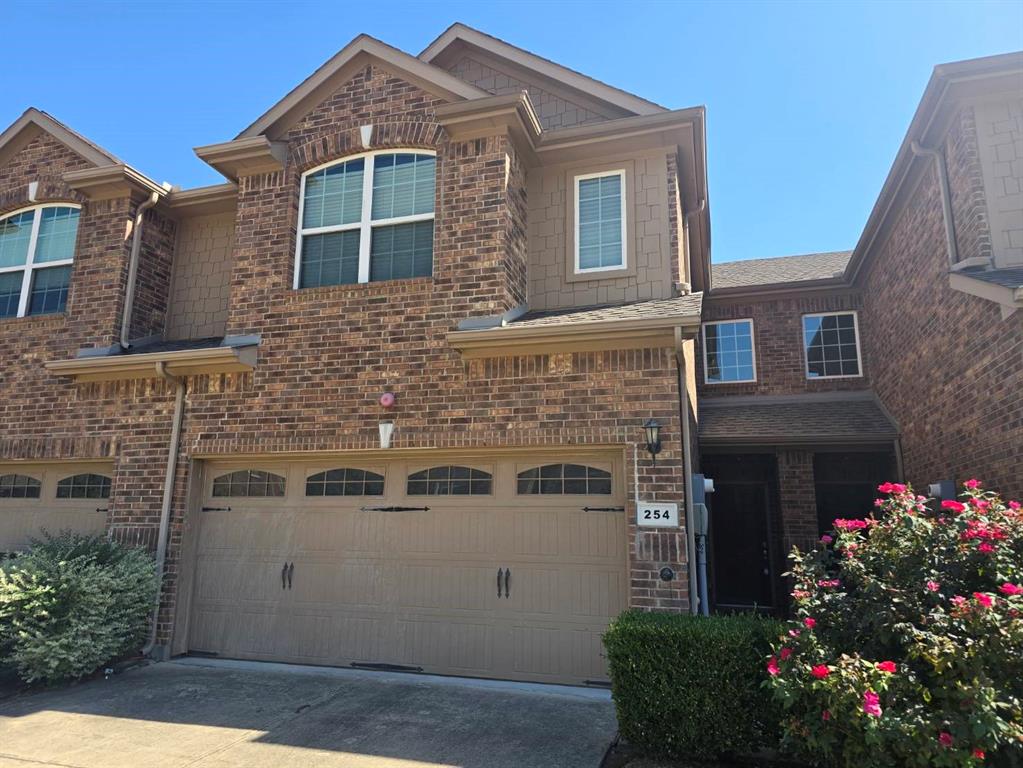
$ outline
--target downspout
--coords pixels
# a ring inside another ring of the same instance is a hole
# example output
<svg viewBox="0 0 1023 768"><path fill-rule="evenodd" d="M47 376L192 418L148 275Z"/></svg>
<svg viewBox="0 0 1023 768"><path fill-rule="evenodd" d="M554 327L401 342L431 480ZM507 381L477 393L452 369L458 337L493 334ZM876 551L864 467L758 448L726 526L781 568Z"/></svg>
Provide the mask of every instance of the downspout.
<svg viewBox="0 0 1023 768"><path fill-rule="evenodd" d="M139 205L135 215L126 290L121 322L121 329L119 343L122 350L126 350L129 346L130 323L134 300L139 257L141 249L144 212L156 205L160 198L158 192L153 192L148 199Z"/></svg>
<svg viewBox="0 0 1023 768"><path fill-rule="evenodd" d="M930 157L934 159L938 174L943 213L943 218L947 248L947 254L950 268L954 268L959 261L950 190L947 171L943 153L939 150L923 148L915 139L910 146L914 155L919 156Z"/></svg>
<svg viewBox="0 0 1023 768"><path fill-rule="evenodd" d="M697 580L695 532L693 518L692 465L692 450L688 393L683 376L684 362L681 329L676 327L674 331L675 339L675 355L678 385L679 413L682 424L683 458L685 493L686 545L689 583L690 611L694 615L702 611L706 612L707 606L698 605L699 586Z"/></svg>
<svg viewBox="0 0 1023 768"><path fill-rule="evenodd" d="M156 374L175 386L175 403L167 461L156 553L156 571L158 579L158 586L151 617L151 625L148 639L141 652L143 656L149 656L156 645L157 629L164 579L164 570L168 545L171 508L177 465L178 453L185 403L186 379L167 373L165 362L160 361L156 363Z"/></svg>
<svg viewBox="0 0 1023 768"><path fill-rule="evenodd" d="M706 199L702 198L695 209L683 214L683 234L684 260L686 276L683 293L688 294L692 292L691 258L690 235L690 219L696 216L702 214L706 207Z"/></svg>

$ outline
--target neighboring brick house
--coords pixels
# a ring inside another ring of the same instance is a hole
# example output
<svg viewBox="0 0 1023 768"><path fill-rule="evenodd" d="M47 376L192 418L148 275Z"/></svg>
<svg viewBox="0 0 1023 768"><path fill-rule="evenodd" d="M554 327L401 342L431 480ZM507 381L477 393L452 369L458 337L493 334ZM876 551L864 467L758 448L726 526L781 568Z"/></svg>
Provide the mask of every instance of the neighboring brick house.
<svg viewBox="0 0 1023 768"><path fill-rule="evenodd" d="M782 606L776 583L782 546L814 537L825 483L840 497L841 456L867 457L857 483L898 474L899 455L914 481L939 480L965 470L907 441L892 356L880 362L869 334L896 328L862 283L885 268L885 259L857 248L858 282L846 281L848 253L758 262L711 267L703 108L667 109L456 24L416 57L361 35L231 141L196 149L228 182L189 191L161 186L46 114L32 108L0 136L0 474L0 548L18 548L41 529L88 529L155 550L165 575L152 652L159 658L188 651L309 663L404 666L444 673L577 683L604 679L599 634L624 607L690 611L694 552L690 473L702 470L720 479L714 517L761 505L765 519L742 546L768 550L767 595L751 602ZM801 339L804 312L858 311L861 347L846 361L865 375L832 380L807 379ZM753 317L756 371L711 352L715 368L755 382L706 384L701 337L710 327L719 352L742 336L740 326L700 323ZM959 200L964 248L994 244L986 223L998 221L1013 256L1015 216L1008 193L998 216L974 214ZM1009 415L1002 428L1019 430L1018 365L987 391ZM655 528L637 526L637 502L678 505L680 520ZM721 573L744 574L715 549L715 598L721 606L748 604L726 596ZM994 451L976 473L1002 481L993 468L1012 459L1008 450ZM998 342L1020 329L1018 313L990 330ZM660 453L648 453L644 424L660 424ZM992 301L955 292L988 319ZM990 172L1001 175L1005 148L993 148Z"/></svg>

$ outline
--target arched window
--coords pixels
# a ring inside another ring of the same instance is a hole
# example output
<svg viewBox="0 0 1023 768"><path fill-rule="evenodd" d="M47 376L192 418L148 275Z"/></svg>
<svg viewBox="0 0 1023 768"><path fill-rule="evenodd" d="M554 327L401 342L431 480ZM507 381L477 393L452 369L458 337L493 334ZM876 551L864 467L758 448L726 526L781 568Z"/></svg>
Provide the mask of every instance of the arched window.
<svg viewBox="0 0 1023 768"><path fill-rule="evenodd" d="M307 172L302 179L300 222L296 260L295 288L303 288L428 276L432 275L436 156L426 151L379 151L364 154Z"/></svg>
<svg viewBox="0 0 1023 768"><path fill-rule="evenodd" d="M611 495L611 472L594 467L575 464L551 464L525 470L517 474L517 493L521 495L540 494L560 495L565 494L596 495Z"/></svg>
<svg viewBox="0 0 1023 768"><path fill-rule="evenodd" d="M285 478L267 471L242 469L219 476L214 479L212 496L217 497L283 497L285 493Z"/></svg>
<svg viewBox="0 0 1023 768"><path fill-rule="evenodd" d="M106 499L110 497L111 479L103 475L88 473L84 473L64 478L58 482L56 497L60 499Z"/></svg>
<svg viewBox="0 0 1023 768"><path fill-rule="evenodd" d="M77 206L45 204L10 214L0 219L0 318L63 312L66 306L80 210Z"/></svg>
<svg viewBox="0 0 1023 768"><path fill-rule="evenodd" d="M407 480L407 495L490 495L492 487L492 475L482 470L463 466L437 466L410 474Z"/></svg>
<svg viewBox="0 0 1023 768"><path fill-rule="evenodd" d="M0 499L40 499L41 484L39 480L29 476L16 474L0 475Z"/></svg>
<svg viewBox="0 0 1023 768"><path fill-rule="evenodd" d="M384 476L369 471L353 468L338 468L317 473L309 476L306 481L306 496L383 496L384 482Z"/></svg>

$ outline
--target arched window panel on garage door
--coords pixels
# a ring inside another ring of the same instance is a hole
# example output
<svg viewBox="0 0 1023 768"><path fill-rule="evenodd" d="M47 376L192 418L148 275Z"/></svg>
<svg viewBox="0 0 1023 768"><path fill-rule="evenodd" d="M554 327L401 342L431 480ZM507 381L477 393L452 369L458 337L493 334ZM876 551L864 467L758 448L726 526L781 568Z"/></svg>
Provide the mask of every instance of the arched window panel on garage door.
<svg viewBox="0 0 1023 768"><path fill-rule="evenodd" d="M41 481L30 476L18 474L5 474L0 477L0 499L40 499L41 487Z"/></svg>
<svg viewBox="0 0 1023 768"><path fill-rule="evenodd" d="M214 478L212 496L217 497L283 497L285 493L285 477L261 470L241 469Z"/></svg>
<svg viewBox="0 0 1023 768"><path fill-rule="evenodd" d="M481 469L463 466L436 466L409 474L407 481L407 495L491 495L493 482L492 474Z"/></svg>
<svg viewBox="0 0 1023 768"><path fill-rule="evenodd" d="M61 479L58 483L56 497L60 499L106 499L110 497L111 478L104 475L89 473L83 473Z"/></svg>
<svg viewBox="0 0 1023 768"><path fill-rule="evenodd" d="M327 470L310 475L306 481L305 496L310 497L355 496L382 496L384 491L384 476L367 470L346 467Z"/></svg>
<svg viewBox="0 0 1023 768"><path fill-rule="evenodd" d="M529 468L517 474L517 494L522 495L610 495L612 491L612 476L610 471L596 467L577 464L551 464Z"/></svg>

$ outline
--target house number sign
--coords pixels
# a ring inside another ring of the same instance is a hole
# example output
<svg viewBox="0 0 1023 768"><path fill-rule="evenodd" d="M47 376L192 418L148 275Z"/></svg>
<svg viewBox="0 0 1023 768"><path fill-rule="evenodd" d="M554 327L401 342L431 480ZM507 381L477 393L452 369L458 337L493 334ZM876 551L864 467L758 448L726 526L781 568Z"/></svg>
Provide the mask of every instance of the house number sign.
<svg viewBox="0 0 1023 768"><path fill-rule="evenodd" d="M637 525L641 527L678 527L679 523L678 503L662 503L640 502L637 506Z"/></svg>

